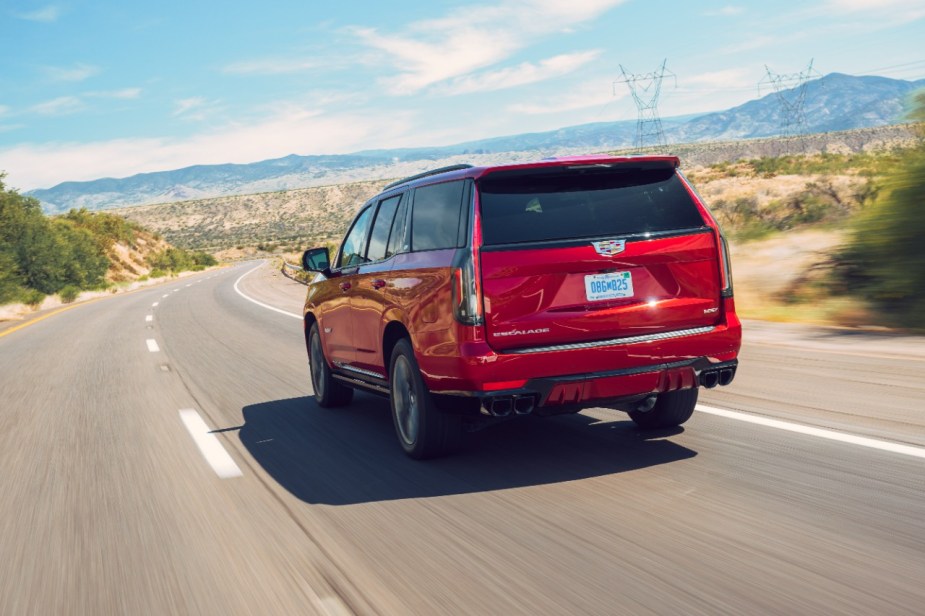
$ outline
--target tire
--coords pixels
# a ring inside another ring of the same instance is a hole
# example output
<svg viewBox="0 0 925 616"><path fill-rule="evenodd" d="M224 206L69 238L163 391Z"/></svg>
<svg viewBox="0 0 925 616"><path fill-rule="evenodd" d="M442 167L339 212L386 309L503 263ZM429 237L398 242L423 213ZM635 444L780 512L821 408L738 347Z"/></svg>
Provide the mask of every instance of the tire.
<svg viewBox="0 0 925 616"><path fill-rule="evenodd" d="M353 397L353 389L335 380L324 356L317 323L314 323L309 333L308 350L311 376L315 399L318 405L324 408L330 408L343 406L349 403Z"/></svg>
<svg viewBox="0 0 925 616"><path fill-rule="evenodd" d="M394 347L390 363L390 404L393 421L399 442L406 454L415 459L431 458L447 454L457 449L462 438L462 417L438 410L423 380L410 343L407 339L402 339Z"/></svg>
<svg viewBox="0 0 925 616"><path fill-rule="evenodd" d="M640 429L653 429L673 427L679 426L687 421L692 415L697 402L699 388L693 388L666 392L658 395L657 400L653 408L647 412L629 412L630 417Z"/></svg>

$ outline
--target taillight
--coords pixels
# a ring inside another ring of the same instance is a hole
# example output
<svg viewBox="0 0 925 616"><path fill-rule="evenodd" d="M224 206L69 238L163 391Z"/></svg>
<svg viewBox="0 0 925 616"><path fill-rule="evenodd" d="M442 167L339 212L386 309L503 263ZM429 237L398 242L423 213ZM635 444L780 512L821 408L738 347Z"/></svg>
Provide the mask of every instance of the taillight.
<svg viewBox="0 0 925 616"><path fill-rule="evenodd" d="M722 284L721 297L733 297L733 287L731 267L731 262L729 254L728 245L726 238L721 232L718 232L720 247L720 253Z"/></svg>
<svg viewBox="0 0 925 616"><path fill-rule="evenodd" d="M453 271L453 298L454 316L461 323L468 325L481 325L484 321L483 317L480 285L476 273L476 261L477 257L472 251L467 249L464 259Z"/></svg>

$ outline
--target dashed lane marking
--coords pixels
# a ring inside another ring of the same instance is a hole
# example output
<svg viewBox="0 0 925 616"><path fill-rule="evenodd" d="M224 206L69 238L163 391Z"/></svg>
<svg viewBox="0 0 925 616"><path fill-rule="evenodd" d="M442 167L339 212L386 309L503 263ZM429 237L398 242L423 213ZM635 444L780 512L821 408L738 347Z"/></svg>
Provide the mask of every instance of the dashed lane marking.
<svg viewBox="0 0 925 616"><path fill-rule="evenodd" d="M146 315L145 320L147 322L152 322L153 320L153 315Z"/></svg>
<svg viewBox="0 0 925 616"><path fill-rule="evenodd" d="M210 433L210 429L196 410L192 409L181 409L179 413L181 420L206 460L219 477L223 479L242 476L242 472L214 434Z"/></svg>
<svg viewBox="0 0 925 616"><path fill-rule="evenodd" d="M155 339L147 339L146 344L149 352L155 353L160 351L159 347Z"/></svg>

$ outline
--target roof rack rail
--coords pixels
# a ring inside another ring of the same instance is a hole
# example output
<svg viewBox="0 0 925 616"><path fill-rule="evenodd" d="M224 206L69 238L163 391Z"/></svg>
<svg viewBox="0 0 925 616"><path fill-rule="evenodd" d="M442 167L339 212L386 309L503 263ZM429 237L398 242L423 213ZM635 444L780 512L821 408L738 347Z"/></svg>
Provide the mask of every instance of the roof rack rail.
<svg viewBox="0 0 925 616"><path fill-rule="evenodd" d="M458 164L456 165L446 166L407 177L389 184L384 187L383 190L387 190L405 183L415 180L447 172L472 168L473 166L469 164Z"/></svg>

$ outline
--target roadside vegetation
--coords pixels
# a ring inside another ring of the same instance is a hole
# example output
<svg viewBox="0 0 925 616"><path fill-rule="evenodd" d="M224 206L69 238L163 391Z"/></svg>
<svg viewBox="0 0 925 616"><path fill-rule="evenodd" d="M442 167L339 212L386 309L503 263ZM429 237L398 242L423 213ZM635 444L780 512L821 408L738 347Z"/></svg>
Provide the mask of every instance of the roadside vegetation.
<svg viewBox="0 0 925 616"><path fill-rule="evenodd" d="M734 250L748 269L759 270L762 275L749 278L744 290L743 315L753 317L853 325L877 325L925 332L925 194L925 91L916 95L911 115L919 141L906 147L870 152L791 155L712 164L687 173L707 196L709 206L732 240ZM773 283L761 288L776 275L771 266L776 260L780 268L797 267L785 285L772 291ZM787 263L786 259L798 252L804 257ZM807 249L795 237L816 245Z"/></svg>
<svg viewBox="0 0 925 616"><path fill-rule="evenodd" d="M117 253L135 249L140 242L151 244L150 240L155 237L136 224L111 213L91 213L84 210L73 210L61 216L49 217L44 215L38 201L5 187L0 173L0 304L19 303L37 306L49 295L57 294L63 303L73 302L83 290L107 290L115 281L126 277L126 269L134 266L117 258ZM167 247L161 252L150 254L149 263L136 263L135 277L163 275L213 265L217 262L211 255Z"/></svg>
<svg viewBox="0 0 925 616"><path fill-rule="evenodd" d="M925 331L925 90L915 96L915 105L910 117L918 123L920 141L919 146L908 151L880 182L877 194L870 206L852 221L848 244L836 255L831 287L837 294L866 296L881 313L888 324Z"/></svg>

